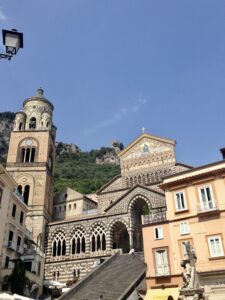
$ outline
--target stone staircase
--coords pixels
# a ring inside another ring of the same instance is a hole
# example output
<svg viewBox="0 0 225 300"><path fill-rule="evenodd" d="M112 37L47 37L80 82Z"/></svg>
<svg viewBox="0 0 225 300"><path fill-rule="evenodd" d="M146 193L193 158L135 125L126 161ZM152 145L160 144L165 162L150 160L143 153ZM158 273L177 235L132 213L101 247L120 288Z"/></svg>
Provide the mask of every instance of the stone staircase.
<svg viewBox="0 0 225 300"><path fill-rule="evenodd" d="M128 254L121 254L117 253L108 259L103 263L86 276L68 292L59 298L61 300L100 300L98 299L107 300L119 300L127 299L130 295L140 283L145 278L146 266L143 261L143 254L135 254L135 256Z"/></svg>

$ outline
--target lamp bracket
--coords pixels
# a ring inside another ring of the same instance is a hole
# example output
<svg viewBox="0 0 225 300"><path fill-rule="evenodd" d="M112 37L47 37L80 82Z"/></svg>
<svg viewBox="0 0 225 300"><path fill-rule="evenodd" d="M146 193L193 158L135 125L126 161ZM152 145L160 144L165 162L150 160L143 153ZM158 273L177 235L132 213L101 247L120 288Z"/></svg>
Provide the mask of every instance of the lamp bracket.
<svg viewBox="0 0 225 300"><path fill-rule="evenodd" d="M11 54L4 54L0 53L0 59L6 58L5 59L11 60L12 56Z"/></svg>

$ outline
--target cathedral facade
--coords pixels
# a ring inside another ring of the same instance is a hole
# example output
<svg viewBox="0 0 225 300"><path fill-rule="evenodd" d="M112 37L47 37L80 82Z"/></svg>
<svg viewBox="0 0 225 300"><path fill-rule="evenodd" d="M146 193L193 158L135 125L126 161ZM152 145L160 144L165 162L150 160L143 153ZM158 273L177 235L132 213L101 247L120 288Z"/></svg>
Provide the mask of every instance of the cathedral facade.
<svg viewBox="0 0 225 300"><path fill-rule="evenodd" d="M175 141L143 133L122 151L119 154L121 174L110 181L98 191L95 198L77 192L67 188L53 199L53 182L55 159L55 137L56 129L52 122L53 104L44 97L42 89L38 89L38 95L24 101L23 110L16 114L14 129L11 135L7 164L7 169L17 182L19 190L28 206L27 225L32 232L35 242L45 250L45 279L49 280L53 279L62 282L74 281L84 276L103 260L120 251L126 253L132 249L143 252L142 233L141 227L143 214L149 214L154 218L159 218L166 209L165 193L158 186L164 176L172 174L188 169L190 167L176 162L175 151Z"/></svg>

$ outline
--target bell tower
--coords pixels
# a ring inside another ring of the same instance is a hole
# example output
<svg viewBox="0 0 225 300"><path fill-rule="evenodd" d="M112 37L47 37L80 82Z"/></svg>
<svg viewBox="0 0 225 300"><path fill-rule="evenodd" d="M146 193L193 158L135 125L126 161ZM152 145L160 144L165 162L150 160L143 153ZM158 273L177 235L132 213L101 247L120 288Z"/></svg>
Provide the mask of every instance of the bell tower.
<svg viewBox="0 0 225 300"><path fill-rule="evenodd" d="M34 241L42 248L44 243L45 225L52 219L53 199L53 180L55 161L55 140L56 128L52 122L52 116L54 108L51 102L44 97L43 88L38 88L36 96L26 99L23 103L23 109L16 113L13 130L11 134L6 169L13 177L17 183L19 192L23 195L24 201L28 206L29 210L26 220L26 224L29 230L32 231Z"/></svg>

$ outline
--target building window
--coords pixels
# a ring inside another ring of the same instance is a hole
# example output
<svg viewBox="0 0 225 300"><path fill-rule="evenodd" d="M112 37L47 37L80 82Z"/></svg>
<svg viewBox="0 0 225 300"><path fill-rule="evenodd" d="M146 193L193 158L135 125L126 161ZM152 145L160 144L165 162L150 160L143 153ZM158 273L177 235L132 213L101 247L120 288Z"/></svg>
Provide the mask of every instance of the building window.
<svg viewBox="0 0 225 300"><path fill-rule="evenodd" d="M208 242L210 251L210 256L213 257L223 256L224 255L222 243L221 238L220 236L213 236L208 238Z"/></svg>
<svg viewBox="0 0 225 300"><path fill-rule="evenodd" d="M189 229L188 222L186 221L182 222L180 222L180 234L183 235L191 233L189 231Z"/></svg>
<svg viewBox="0 0 225 300"><path fill-rule="evenodd" d="M154 230L154 235L155 239L163 239L163 230L162 226L157 226L159 227L155 227Z"/></svg>
<svg viewBox="0 0 225 300"><path fill-rule="evenodd" d="M14 232L10 230L9 232L8 241L8 246L12 246L13 240L13 238Z"/></svg>
<svg viewBox="0 0 225 300"><path fill-rule="evenodd" d="M72 239L71 240L71 253L74 254L85 253L85 238L84 233L81 229L77 229L73 235Z"/></svg>
<svg viewBox="0 0 225 300"><path fill-rule="evenodd" d="M30 120L29 125L29 129L35 129L36 127L36 118L32 117Z"/></svg>
<svg viewBox="0 0 225 300"><path fill-rule="evenodd" d="M13 204L12 213L12 217L15 218L16 214L16 206L17 205Z"/></svg>
<svg viewBox="0 0 225 300"><path fill-rule="evenodd" d="M76 203L75 202L73 208L75 211L76 207Z"/></svg>
<svg viewBox="0 0 225 300"><path fill-rule="evenodd" d="M201 204L201 208L204 210L212 209L215 208L214 199L213 201L212 192L210 186L204 186L206 187L202 187L199 189Z"/></svg>
<svg viewBox="0 0 225 300"><path fill-rule="evenodd" d="M168 260L167 249L158 249L160 250L155 250L155 260L156 272L156 276L164 276L169 275L169 267Z"/></svg>
<svg viewBox="0 0 225 300"><path fill-rule="evenodd" d="M20 223L22 226L23 222L24 214L21 210L20 217Z"/></svg>
<svg viewBox="0 0 225 300"><path fill-rule="evenodd" d="M177 192L175 195L175 201L176 211L180 211L185 210L187 209L185 197L184 192Z"/></svg>
<svg viewBox="0 0 225 300"><path fill-rule="evenodd" d="M10 257L6 256L5 259L5 263L4 267L7 268L9 267L9 263Z"/></svg>
<svg viewBox="0 0 225 300"><path fill-rule="evenodd" d="M23 126L23 123L21 121L19 124L19 131L21 131Z"/></svg>
<svg viewBox="0 0 225 300"><path fill-rule="evenodd" d="M17 251L21 250L20 249L21 243L21 238L22 237L18 236L17 241Z"/></svg>
<svg viewBox="0 0 225 300"><path fill-rule="evenodd" d="M32 147L32 148L23 147L22 149L21 147L21 162L28 163L26 162L30 163L35 161L35 156L36 148Z"/></svg>
<svg viewBox="0 0 225 300"><path fill-rule="evenodd" d="M24 189L23 198L24 196L24 203L27 204L28 204L29 200L30 186L28 185L26 185Z"/></svg>
<svg viewBox="0 0 225 300"><path fill-rule="evenodd" d="M22 196L22 186L20 185L19 184L17 190Z"/></svg>
<svg viewBox="0 0 225 300"><path fill-rule="evenodd" d="M55 237L53 242L52 243L52 256L62 256L66 255L66 242L65 238L61 232L59 233L58 233L56 237Z"/></svg>
<svg viewBox="0 0 225 300"><path fill-rule="evenodd" d="M0 186L0 208L1 206L3 193L3 190Z"/></svg>
<svg viewBox="0 0 225 300"><path fill-rule="evenodd" d="M94 228L92 233L91 236L91 251L94 252L100 250L106 250L106 238L104 229L99 225Z"/></svg>

